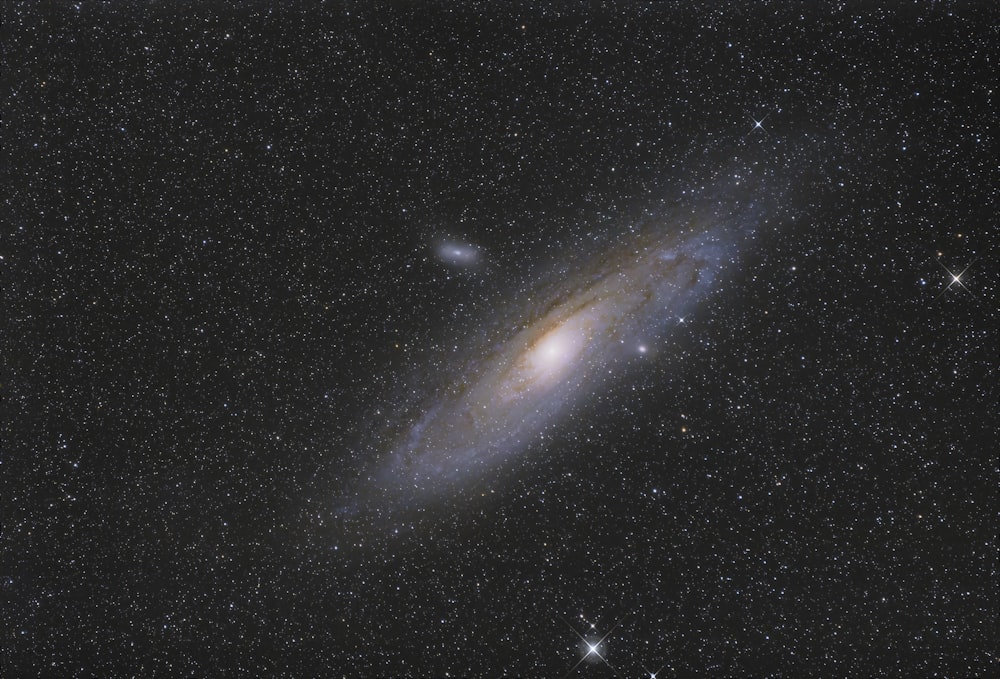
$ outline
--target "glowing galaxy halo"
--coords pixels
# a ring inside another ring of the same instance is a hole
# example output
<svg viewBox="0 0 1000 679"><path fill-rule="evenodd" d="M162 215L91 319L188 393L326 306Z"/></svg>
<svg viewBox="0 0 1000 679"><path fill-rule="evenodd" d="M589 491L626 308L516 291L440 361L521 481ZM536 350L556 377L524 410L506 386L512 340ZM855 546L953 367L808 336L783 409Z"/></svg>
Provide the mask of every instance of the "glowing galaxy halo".
<svg viewBox="0 0 1000 679"><path fill-rule="evenodd" d="M760 219L760 210L745 204L724 212L717 208L651 218L624 233L615 246L559 271L573 270L548 289L540 282L537 295L530 294L498 313L510 330L503 337L480 335L464 348L465 363L454 363L452 373L440 376L440 388L410 417L403 417L378 435L384 453L366 477L361 495L413 506L441 497L485 477L502 463L530 449L545 429L608 379L608 375L646 351L646 343L689 314L740 263L740 255Z"/></svg>

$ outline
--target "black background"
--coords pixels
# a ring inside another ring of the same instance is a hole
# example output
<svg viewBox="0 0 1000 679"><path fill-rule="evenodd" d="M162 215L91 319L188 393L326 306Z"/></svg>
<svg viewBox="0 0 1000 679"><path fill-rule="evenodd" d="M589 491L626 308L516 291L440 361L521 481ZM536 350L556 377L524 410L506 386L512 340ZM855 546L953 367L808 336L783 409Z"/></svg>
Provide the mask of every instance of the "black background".
<svg viewBox="0 0 1000 679"><path fill-rule="evenodd" d="M2 651L4 675L566 675L582 657L579 640L606 637L599 660L573 668L573 676L808 674L997 674L997 282L999 14L992 3L734 3L552 4L79 2L3 4L3 400ZM629 225L671 203L724 208L733 195L769 206L742 267L691 317L656 341L655 352L555 423L546 441L463 493L399 515L367 509L347 519L335 511L388 444L381 433L411 416L417 394L445 387L470 350L461 342L485 324L517 323L523 295L628 236ZM435 257L434 243L449 236L481 246L481 266L456 269Z"/></svg>

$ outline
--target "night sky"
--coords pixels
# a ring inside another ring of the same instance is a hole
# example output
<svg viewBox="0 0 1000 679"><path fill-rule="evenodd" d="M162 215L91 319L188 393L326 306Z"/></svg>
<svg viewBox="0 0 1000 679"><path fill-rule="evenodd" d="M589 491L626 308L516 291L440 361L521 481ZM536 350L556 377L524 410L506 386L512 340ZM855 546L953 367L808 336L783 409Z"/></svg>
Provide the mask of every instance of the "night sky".
<svg viewBox="0 0 1000 679"><path fill-rule="evenodd" d="M998 568L998 229L1000 225L1000 9L994 3L918 1L902 3L665 3L15 2L2 4L2 282L0 672L4 676L462 676L593 677L764 675L996 676L1000 672Z"/></svg>

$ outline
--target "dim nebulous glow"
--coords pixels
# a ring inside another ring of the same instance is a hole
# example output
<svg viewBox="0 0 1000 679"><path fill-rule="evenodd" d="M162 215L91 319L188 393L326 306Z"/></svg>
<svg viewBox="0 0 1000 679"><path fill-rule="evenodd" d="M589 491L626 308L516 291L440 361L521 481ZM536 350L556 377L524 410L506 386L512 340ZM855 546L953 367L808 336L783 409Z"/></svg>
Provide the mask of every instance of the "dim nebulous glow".
<svg viewBox="0 0 1000 679"><path fill-rule="evenodd" d="M441 396L431 399L413 420L403 424L376 472L370 477L379 493L397 492L411 499L438 495L460 483L482 477L496 465L536 443L543 431L585 395L591 393L620 365L646 352L646 343L672 325L711 290L749 233L746 224L716 219L706 224L692 219L678 225L658 222L639 235L631 235L621 246L574 269L574 273L560 281L561 289L540 307L523 304L502 312L506 327L521 328L505 338L485 337L466 348L467 364L456 364L453 374L441 375Z"/></svg>
<svg viewBox="0 0 1000 679"><path fill-rule="evenodd" d="M455 240L439 240L436 244L434 248L435 253L439 260L456 267L467 267L475 265L479 262L481 254L481 249L477 246Z"/></svg>

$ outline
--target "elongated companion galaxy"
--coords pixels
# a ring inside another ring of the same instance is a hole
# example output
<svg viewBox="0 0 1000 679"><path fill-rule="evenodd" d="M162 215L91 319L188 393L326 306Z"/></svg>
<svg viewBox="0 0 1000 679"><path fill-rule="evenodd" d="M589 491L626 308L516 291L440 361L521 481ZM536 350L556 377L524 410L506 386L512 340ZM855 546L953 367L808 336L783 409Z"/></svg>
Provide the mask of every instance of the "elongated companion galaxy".
<svg viewBox="0 0 1000 679"><path fill-rule="evenodd" d="M278 0L228 1L10 0L0 4L2 66L0 286L5 324L0 335L0 677L516 677L570 679L701 677L1000 677L997 565L1000 224L1000 4L997 0L568 2L556 0Z"/></svg>
<svg viewBox="0 0 1000 679"><path fill-rule="evenodd" d="M543 302L543 314L533 319L524 305L510 304L504 312L510 326L518 329L511 337L465 349L476 356L475 369L452 368L455 374L442 376L444 395L424 404L424 414L403 431L376 477L381 490L402 491L418 502L455 487L458 482L493 472L496 464L531 447L542 431L577 401L596 389L623 363L641 354L641 346L684 318L728 271L739 266L739 245L751 235L753 224L677 218L662 220L606 252L602 252L568 275L560 293ZM752 216L737 215L743 222Z"/></svg>

